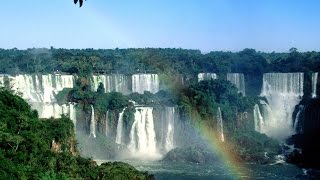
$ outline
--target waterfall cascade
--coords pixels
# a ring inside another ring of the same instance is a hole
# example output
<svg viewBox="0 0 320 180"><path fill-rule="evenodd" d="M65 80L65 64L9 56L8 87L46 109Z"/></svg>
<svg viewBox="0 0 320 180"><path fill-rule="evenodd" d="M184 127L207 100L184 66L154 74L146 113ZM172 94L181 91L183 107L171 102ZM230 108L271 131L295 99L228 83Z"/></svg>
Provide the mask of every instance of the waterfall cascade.
<svg viewBox="0 0 320 180"><path fill-rule="evenodd" d="M109 111L108 109L106 113L105 124L105 135L108 136L109 132Z"/></svg>
<svg viewBox="0 0 320 180"><path fill-rule="evenodd" d="M317 95L317 88L318 76L318 72L316 72L312 74L312 96L314 99Z"/></svg>
<svg viewBox="0 0 320 180"><path fill-rule="evenodd" d="M167 129L166 128L165 142L164 146L167 153L168 152L174 148L174 132L175 114L175 108L173 107L165 107L165 113Z"/></svg>
<svg viewBox="0 0 320 180"><path fill-rule="evenodd" d="M229 81L237 87L240 93L242 93L243 96L245 96L245 81L244 74L240 73L228 73L227 76L227 80Z"/></svg>
<svg viewBox="0 0 320 180"><path fill-rule="evenodd" d="M95 139L96 137L96 124L95 117L95 113L93 105L91 105L91 112L90 127L90 136L94 137Z"/></svg>
<svg viewBox="0 0 320 180"><path fill-rule="evenodd" d="M92 89L90 90L95 91L97 91L98 88L100 83L102 83L106 94L107 90L106 77L106 75L93 75L90 80L91 87Z"/></svg>
<svg viewBox="0 0 320 180"><path fill-rule="evenodd" d="M74 125L74 127L76 127L77 117L77 113L75 112L77 112L75 104L70 103L69 105L70 109L69 111L69 115L70 121L71 119ZM76 128L75 129L76 131Z"/></svg>
<svg viewBox="0 0 320 180"><path fill-rule="evenodd" d="M259 105L257 104L255 104L254 108L254 112L253 116L254 115L255 131L262 133L264 133L264 120L262 115L260 111Z"/></svg>
<svg viewBox="0 0 320 180"><path fill-rule="evenodd" d="M299 109L296 115L294 123L294 130L295 130L297 134L302 134L303 132L302 121L301 114L305 113L304 112L304 108L305 109L304 105L299 105Z"/></svg>
<svg viewBox="0 0 320 180"><path fill-rule="evenodd" d="M110 75L93 75L91 78L91 83L92 91L97 91L98 88L100 83L102 83L104 87L106 93L109 92L115 91L116 92L120 92L124 94L129 94L130 90L129 89L129 84L128 77L124 75L120 74L112 74Z"/></svg>
<svg viewBox="0 0 320 180"><path fill-rule="evenodd" d="M223 124L222 115L220 107L218 107L217 114L216 119L217 117L217 130L220 136L220 138L221 142L225 142L224 134L223 129Z"/></svg>
<svg viewBox="0 0 320 180"><path fill-rule="evenodd" d="M130 133L130 142L128 146L128 149L132 152L133 156L140 156L144 158L159 158L159 155L156 148L156 136L154 124L153 113L153 108L151 107L136 107L136 111L134 115L135 119L132 126Z"/></svg>
<svg viewBox="0 0 320 180"><path fill-rule="evenodd" d="M123 115L125 110L124 108L120 114L119 112L119 116L117 126L117 131L116 138L115 142L118 144L122 144L123 140L122 142L123 138Z"/></svg>
<svg viewBox="0 0 320 180"><path fill-rule="evenodd" d="M199 73L198 76L198 82L202 81L203 80L217 79L217 74L215 73Z"/></svg>
<svg viewBox="0 0 320 180"><path fill-rule="evenodd" d="M136 92L142 94L145 92L143 91L148 91L152 93L155 93L159 91L159 78L157 74L135 74L133 75L132 76L132 92Z"/></svg>
<svg viewBox="0 0 320 180"><path fill-rule="evenodd" d="M65 88L73 88L74 82L74 76L71 75L50 74L46 75L18 75L13 77L9 76L9 84L12 88L16 92L20 93L22 98L29 102L33 109L36 109L39 113L40 118L48 118L52 117L59 118L61 114L65 114L65 113L70 111L68 105L59 106L56 102L55 96L58 92L63 90ZM0 79L4 81L4 78Z"/></svg>
<svg viewBox="0 0 320 180"><path fill-rule="evenodd" d="M4 83L5 79L4 81L5 77L4 75L0 75L0 87L4 87L5 85Z"/></svg>
<svg viewBox="0 0 320 180"><path fill-rule="evenodd" d="M263 75L263 87L261 95L262 96L266 97L269 106L271 110L269 110L267 105L265 105L265 109L263 114L264 124L264 130L266 135L282 140L295 133L294 132L292 121L292 115L295 107L299 102L303 94L303 73L267 73Z"/></svg>

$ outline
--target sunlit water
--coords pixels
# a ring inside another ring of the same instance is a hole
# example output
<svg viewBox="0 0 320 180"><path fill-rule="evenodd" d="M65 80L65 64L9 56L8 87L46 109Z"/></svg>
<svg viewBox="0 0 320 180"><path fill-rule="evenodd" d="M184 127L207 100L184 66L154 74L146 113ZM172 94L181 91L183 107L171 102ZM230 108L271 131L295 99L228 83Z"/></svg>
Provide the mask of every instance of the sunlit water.
<svg viewBox="0 0 320 180"><path fill-rule="evenodd" d="M147 171L155 176L156 180L194 180L201 179L199 180L230 179L291 179L295 179L303 174L303 170L298 168L295 166L286 164L276 165L266 165L248 164L244 165L247 172L246 174L243 174L230 171L229 169L219 163L213 164L207 164L185 163L176 163L156 162L134 161L127 160L123 161L132 165L136 168L141 171ZM98 165L106 161L98 160Z"/></svg>

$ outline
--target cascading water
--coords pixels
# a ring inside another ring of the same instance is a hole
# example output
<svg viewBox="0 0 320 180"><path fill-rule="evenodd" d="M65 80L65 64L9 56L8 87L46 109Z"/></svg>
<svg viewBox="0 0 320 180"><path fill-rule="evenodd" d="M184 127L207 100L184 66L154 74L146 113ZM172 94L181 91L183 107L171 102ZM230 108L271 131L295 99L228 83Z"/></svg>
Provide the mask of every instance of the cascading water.
<svg viewBox="0 0 320 180"><path fill-rule="evenodd" d="M129 82L127 76L119 74L114 74L116 75L107 76L107 92L113 92L111 91L120 92L124 94L129 94L130 90L129 89Z"/></svg>
<svg viewBox="0 0 320 180"><path fill-rule="evenodd" d="M153 108L151 107L136 107L136 111L134 115L135 119L132 126L130 133L130 142L128 146L128 149L132 152L132 156L134 156L144 158L159 158L160 155L158 153L156 147L156 136L153 117Z"/></svg>
<svg viewBox="0 0 320 180"><path fill-rule="evenodd" d="M71 119L74 125L75 129L76 131L77 116L76 111L77 113L75 104L71 103L69 105L70 110L69 111L69 115L70 121Z"/></svg>
<svg viewBox="0 0 320 180"><path fill-rule="evenodd" d="M264 117L265 122L264 126L265 134L278 139L283 140L293 134L294 132L292 121L292 115L295 107L299 102L303 94L303 73L267 73L263 75L263 87L261 96L265 96L273 114L266 117Z"/></svg>
<svg viewBox="0 0 320 180"><path fill-rule="evenodd" d="M106 94L107 90L106 77L106 75L93 75L91 78L91 85L92 91L97 91L98 88L100 83L102 83Z"/></svg>
<svg viewBox="0 0 320 180"><path fill-rule="evenodd" d="M255 104L254 109L254 115L253 113L254 117L255 127L255 131L262 133L264 133L264 120L262 115L261 114L260 109L258 104Z"/></svg>
<svg viewBox="0 0 320 180"><path fill-rule="evenodd" d="M301 116L301 112L303 115L304 111L304 105L299 105L299 109L297 114L296 115L294 123L294 130L295 130L297 134L302 134L303 132L303 128L301 124L301 120L302 120Z"/></svg>
<svg viewBox="0 0 320 180"><path fill-rule="evenodd" d="M16 75L12 80L12 82L10 82L10 86L13 86L13 90L20 93L22 98L29 102L44 102L44 93L41 86L39 84L38 78L35 78L31 75Z"/></svg>
<svg viewBox="0 0 320 180"><path fill-rule="evenodd" d="M316 72L312 74L312 96L314 99L317 95L317 88L318 76L318 72Z"/></svg>
<svg viewBox="0 0 320 180"><path fill-rule="evenodd" d="M132 76L132 92L136 92L142 94L145 92L143 91L148 91L152 93L157 93L159 90L159 79L157 74L135 74L133 75Z"/></svg>
<svg viewBox="0 0 320 180"><path fill-rule="evenodd" d="M223 130L223 124L222 115L220 107L218 107L217 114L216 119L217 117L217 130L220 136L221 143L222 142L226 141L225 140Z"/></svg>
<svg viewBox="0 0 320 180"><path fill-rule="evenodd" d="M92 75L90 83L91 83L92 91L97 91L98 88L100 83L102 83L104 87L105 91L106 92L104 93L116 91L114 92L120 92L124 94L128 94L130 93L129 86L129 82L127 76L120 74L113 74L109 75Z"/></svg>
<svg viewBox="0 0 320 180"><path fill-rule="evenodd" d="M174 148L174 127L175 119L174 121L175 113L175 108L173 107L165 107L166 118L167 122L167 127L165 141L165 145L164 145L166 152L168 152L172 149Z"/></svg>
<svg viewBox="0 0 320 180"><path fill-rule="evenodd" d="M4 81L4 76L2 75L0 75L0 87L4 87L5 86Z"/></svg>
<svg viewBox="0 0 320 180"><path fill-rule="evenodd" d="M215 73L199 73L198 76L198 82L205 80L217 79L217 74Z"/></svg>
<svg viewBox="0 0 320 180"><path fill-rule="evenodd" d="M95 114L93 105L91 105L91 111L90 126L90 136L94 137L95 139L96 137L96 129Z"/></svg>
<svg viewBox="0 0 320 180"><path fill-rule="evenodd" d="M116 138L115 142L118 144L122 144L123 132L123 115L125 110L124 108L120 114L119 112L119 116L117 126L117 131Z"/></svg>
<svg viewBox="0 0 320 180"><path fill-rule="evenodd" d="M52 117L59 118L61 114L67 111L66 107L60 106L56 103L55 95L64 88L72 88L74 83L74 76L70 75L61 75L57 74L53 75L49 74L50 75L18 75L9 79L11 79L9 83L13 90L21 94L21 97L29 102L33 109L36 109L39 113L40 118L48 118Z"/></svg>
<svg viewBox="0 0 320 180"><path fill-rule="evenodd" d="M242 93L243 96L245 96L245 81L244 74L240 73L228 73L227 76L227 80L229 81L237 87L240 93Z"/></svg>
<svg viewBox="0 0 320 180"><path fill-rule="evenodd" d="M106 113L105 126L105 135L108 136L109 130L109 111L108 109Z"/></svg>

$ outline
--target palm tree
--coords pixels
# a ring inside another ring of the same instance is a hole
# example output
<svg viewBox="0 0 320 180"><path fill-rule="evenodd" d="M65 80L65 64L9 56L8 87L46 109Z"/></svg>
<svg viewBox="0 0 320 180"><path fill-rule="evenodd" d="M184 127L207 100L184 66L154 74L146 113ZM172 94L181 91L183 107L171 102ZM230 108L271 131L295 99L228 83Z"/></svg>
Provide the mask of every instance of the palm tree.
<svg viewBox="0 0 320 180"><path fill-rule="evenodd" d="M83 4L83 0L78 0L74 0L74 3L77 4L78 2L79 1L80 8Z"/></svg>

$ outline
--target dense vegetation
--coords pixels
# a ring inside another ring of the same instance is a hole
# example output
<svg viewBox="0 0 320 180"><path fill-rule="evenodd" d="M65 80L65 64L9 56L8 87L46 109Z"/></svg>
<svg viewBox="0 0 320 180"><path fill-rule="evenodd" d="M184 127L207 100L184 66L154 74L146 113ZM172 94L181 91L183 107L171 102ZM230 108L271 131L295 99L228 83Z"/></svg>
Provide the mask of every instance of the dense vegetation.
<svg viewBox="0 0 320 180"><path fill-rule="evenodd" d="M75 146L73 123L68 118L64 117L57 119L39 119L36 111L31 110L30 106L20 97L5 89L0 89L0 175L1 179L150 179L154 178L146 173L140 173L131 166L124 163L105 163L98 167L94 161L80 157Z"/></svg>
<svg viewBox="0 0 320 180"><path fill-rule="evenodd" d="M257 101L257 99L250 97L243 97L238 91L230 82L222 80L212 80L208 81L202 81L185 89L181 94L179 103L181 111L181 116L185 119L191 121L201 127L207 129L211 132L216 132L217 126L217 121L216 116L218 107L221 107L226 142L218 145L226 151L230 151L233 155L242 160L252 162L266 163L273 160L272 157L280 152L280 147L277 141L267 137L266 135L254 131L254 125L251 117L249 117L254 105ZM212 134L215 135L217 140L220 139L218 134ZM267 153L271 158L266 158L265 153Z"/></svg>
<svg viewBox="0 0 320 180"><path fill-rule="evenodd" d="M253 49L245 49L239 52L211 52L207 54L203 54L198 50L170 49L156 49L152 48L138 49L126 49L102 50L86 49L82 50L76 49L69 50L65 49L57 49L53 48L47 49L29 49L25 50L11 49L8 50L0 49L0 73L14 74L21 73L51 73L57 71L68 73L76 73L79 75L86 75L92 72L101 73L115 73L132 74L138 72L154 72L168 74L179 74L190 75L201 72L214 72L218 73L237 72L248 74L260 74L264 72L293 72L320 71L320 52L308 52L300 53L294 48L290 49L290 53L269 53L257 52Z"/></svg>

